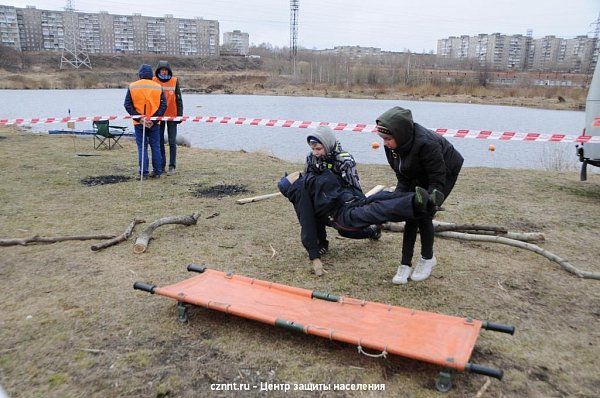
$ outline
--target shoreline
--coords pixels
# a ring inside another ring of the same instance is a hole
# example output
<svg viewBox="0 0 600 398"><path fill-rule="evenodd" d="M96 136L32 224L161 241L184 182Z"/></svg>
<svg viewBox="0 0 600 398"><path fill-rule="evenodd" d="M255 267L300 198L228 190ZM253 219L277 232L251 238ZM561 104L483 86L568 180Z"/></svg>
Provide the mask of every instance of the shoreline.
<svg viewBox="0 0 600 398"><path fill-rule="evenodd" d="M356 85L352 86L302 83L294 83L291 77L273 76L261 71L217 72L213 71L201 72L182 70L178 75L182 83L182 93L293 96L354 99L372 99L439 102L523 107L539 109L585 111L585 99L581 91L576 89L553 87L479 87L455 85L444 85L438 86L424 85L407 87L403 86L392 87L382 86ZM0 70L0 89L13 90L44 89L69 90L78 89L126 89L127 85L136 78L133 72L121 70L72 71L52 72L43 74L30 72L15 74Z"/></svg>

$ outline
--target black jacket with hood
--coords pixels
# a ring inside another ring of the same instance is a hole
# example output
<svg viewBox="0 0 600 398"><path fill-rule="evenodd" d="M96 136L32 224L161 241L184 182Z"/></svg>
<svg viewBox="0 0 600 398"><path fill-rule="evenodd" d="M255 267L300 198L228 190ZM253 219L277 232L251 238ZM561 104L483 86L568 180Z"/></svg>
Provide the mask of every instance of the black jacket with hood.
<svg viewBox="0 0 600 398"><path fill-rule="evenodd" d="M173 74L168 61L164 61L160 60L156 66L154 74L156 78L162 82L169 81L173 76ZM177 79L175 90L175 95L177 112L177 116L183 116L183 103L179 79ZM169 79L162 79L159 74L160 69L165 68L169 71Z"/></svg>
<svg viewBox="0 0 600 398"><path fill-rule="evenodd" d="M424 187L430 191L436 189L447 195L447 189L450 181L454 181L461 169L464 159L448 140L432 131L418 124L413 122L411 111L400 107L394 107L381 115L376 120L377 124L388 129L398 145L393 151L386 147L385 151L388 162L396 174L398 182L396 189L405 192L414 190L416 186Z"/></svg>

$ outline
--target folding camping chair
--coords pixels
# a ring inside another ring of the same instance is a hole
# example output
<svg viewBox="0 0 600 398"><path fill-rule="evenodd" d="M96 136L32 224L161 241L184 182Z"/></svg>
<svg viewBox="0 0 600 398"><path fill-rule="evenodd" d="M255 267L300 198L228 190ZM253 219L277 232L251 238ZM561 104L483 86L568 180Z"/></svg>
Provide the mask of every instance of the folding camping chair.
<svg viewBox="0 0 600 398"><path fill-rule="evenodd" d="M128 127L116 126L111 126L109 120L99 120L93 122L93 129L94 149L113 149L117 145L122 148L121 144L118 142L123 135L126 131ZM99 142L96 145L96 140Z"/></svg>

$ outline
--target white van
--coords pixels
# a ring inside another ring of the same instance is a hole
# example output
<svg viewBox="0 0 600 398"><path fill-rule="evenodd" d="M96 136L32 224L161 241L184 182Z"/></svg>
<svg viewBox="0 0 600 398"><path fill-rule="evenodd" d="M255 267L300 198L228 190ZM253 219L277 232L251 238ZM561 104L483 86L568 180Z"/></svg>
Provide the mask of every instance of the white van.
<svg viewBox="0 0 600 398"><path fill-rule="evenodd" d="M600 136L600 68L596 66L589 90L586 103L586 110L585 127L583 133L586 136ZM577 146L577 153L582 164L580 178L581 182L587 179L587 164L600 167L600 143L582 143Z"/></svg>

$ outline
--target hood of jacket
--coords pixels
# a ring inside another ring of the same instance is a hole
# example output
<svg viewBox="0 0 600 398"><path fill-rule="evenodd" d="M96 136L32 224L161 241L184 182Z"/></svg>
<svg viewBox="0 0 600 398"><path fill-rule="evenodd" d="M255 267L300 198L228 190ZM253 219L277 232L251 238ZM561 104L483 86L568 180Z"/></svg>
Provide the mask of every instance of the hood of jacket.
<svg viewBox="0 0 600 398"><path fill-rule="evenodd" d="M160 80L162 81L166 81L170 80L173 75L170 65L168 61L160 60L162 61L159 61L155 69L154 75ZM168 79L163 79L159 76L159 72L161 68L166 68L168 71L169 76Z"/></svg>
<svg viewBox="0 0 600 398"><path fill-rule="evenodd" d="M151 66L147 64L142 64L139 69L138 74L139 78L142 79L152 79L153 75Z"/></svg>
<svg viewBox="0 0 600 398"><path fill-rule="evenodd" d="M326 126L318 126L315 131L307 136L307 142L310 142L310 139L313 138L320 142L324 146L327 155L331 155L335 152L336 144L336 139L335 135L333 131L330 127Z"/></svg>
<svg viewBox="0 0 600 398"><path fill-rule="evenodd" d="M394 107L379 116L376 121L377 125L382 126L388 129L396 142L397 146L393 151L400 154L407 152L410 148L414 140L414 124L411 111L400 107Z"/></svg>

